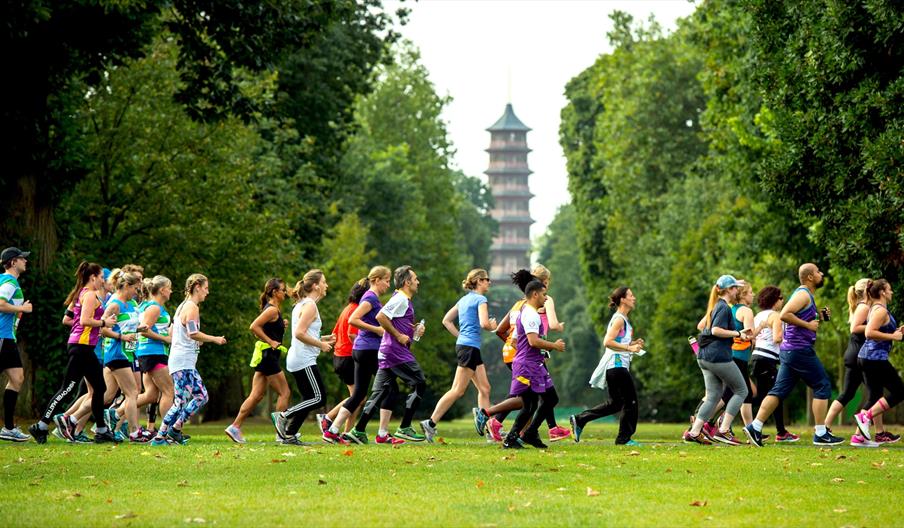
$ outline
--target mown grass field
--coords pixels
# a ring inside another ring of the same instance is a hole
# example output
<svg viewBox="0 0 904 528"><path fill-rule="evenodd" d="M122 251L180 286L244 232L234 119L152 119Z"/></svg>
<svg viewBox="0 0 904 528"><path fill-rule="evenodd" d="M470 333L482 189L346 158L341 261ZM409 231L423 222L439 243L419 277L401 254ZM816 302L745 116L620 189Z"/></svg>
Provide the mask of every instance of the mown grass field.
<svg viewBox="0 0 904 528"><path fill-rule="evenodd" d="M896 445L870 450L841 447L820 449L811 445L809 433L797 445L754 447L708 447L678 443L682 425L641 424L635 438L644 444L639 449L613 446L614 424L590 425L579 445L569 440L550 445L550 450L505 451L477 437L468 421L440 424L445 443L350 447L321 445L291 448L274 444L272 428L260 422L246 424L247 446L233 445L222 432L225 423L186 427L192 438L189 445L164 447L129 445L70 445L51 437L47 444L0 444L0 526L153 526L196 525L241 526L565 526L588 525L631 526L892 526L904 523L899 499L904 488L904 447ZM313 423L302 430L304 440L315 440Z"/></svg>

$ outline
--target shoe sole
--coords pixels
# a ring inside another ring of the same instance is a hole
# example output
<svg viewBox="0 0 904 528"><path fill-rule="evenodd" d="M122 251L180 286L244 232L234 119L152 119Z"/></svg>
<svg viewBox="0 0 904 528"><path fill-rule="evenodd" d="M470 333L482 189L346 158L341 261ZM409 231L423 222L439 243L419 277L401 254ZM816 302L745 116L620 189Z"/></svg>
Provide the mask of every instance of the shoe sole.
<svg viewBox="0 0 904 528"><path fill-rule="evenodd" d="M845 443L846 442L842 439L836 442L818 442L814 441L812 445L821 446L832 446L841 445Z"/></svg>
<svg viewBox="0 0 904 528"><path fill-rule="evenodd" d="M850 445L857 448L877 448L881 445L879 444L874 442L871 444L858 443L850 442Z"/></svg>
<svg viewBox="0 0 904 528"><path fill-rule="evenodd" d="M271 420L278 436L280 440L284 440L289 437L285 434L285 430L281 431L278 425L278 421L277 413L271 413Z"/></svg>
<svg viewBox="0 0 904 528"><path fill-rule="evenodd" d="M550 437L549 440L551 442L557 442L568 438L572 435L568 434L570 435L564 436L566 435L554 437L556 438Z"/></svg>
<svg viewBox="0 0 904 528"><path fill-rule="evenodd" d="M348 441L355 444L360 445L365 445L368 443L365 441L360 440L352 435L347 435L349 436L345 439Z"/></svg>
<svg viewBox="0 0 904 528"><path fill-rule="evenodd" d="M409 442L422 442L426 441L426 438L420 438L420 439L397 433L393 435L394 437L402 439Z"/></svg>
<svg viewBox="0 0 904 528"><path fill-rule="evenodd" d="M855 422L861 435L868 440L872 440L872 436L869 433L869 423L863 424L860 419L859 415L855 415Z"/></svg>
<svg viewBox="0 0 904 528"><path fill-rule="evenodd" d="M475 430L479 436L485 436L485 423L483 429L478 425L479 421L479 416L480 410L476 408L472 408L472 414L474 421Z"/></svg>
<svg viewBox="0 0 904 528"><path fill-rule="evenodd" d="M790 439L786 439L780 440L776 439L776 443L794 443L799 441L801 439L798 437L796 438Z"/></svg>
<svg viewBox="0 0 904 528"><path fill-rule="evenodd" d="M226 430L224 430L225 434L235 443L242 444L247 443L242 439L240 439L234 436L233 435L227 428Z"/></svg>
<svg viewBox="0 0 904 528"><path fill-rule="evenodd" d="M580 439L580 434L579 430L582 429L578 427L576 423L576 418L573 414L569 418L569 422L572 427L573 434L573 438L575 443L579 443Z"/></svg>
<svg viewBox="0 0 904 528"><path fill-rule="evenodd" d="M22 443L20 442L26 442L31 438L29 437L24 438L12 437L7 437L3 436L5 437L0 437L0 440Z"/></svg>
<svg viewBox="0 0 904 528"><path fill-rule="evenodd" d="M741 446L740 442L736 441L729 440L729 439L718 436L713 436L713 439L717 442L727 445L732 446Z"/></svg>

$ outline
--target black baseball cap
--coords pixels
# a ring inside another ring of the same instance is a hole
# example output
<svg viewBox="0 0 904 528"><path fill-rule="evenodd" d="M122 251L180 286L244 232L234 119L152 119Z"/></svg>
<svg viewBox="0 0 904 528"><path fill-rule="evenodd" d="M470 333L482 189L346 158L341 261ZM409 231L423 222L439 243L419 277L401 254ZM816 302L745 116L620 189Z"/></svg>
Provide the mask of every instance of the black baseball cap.
<svg viewBox="0 0 904 528"><path fill-rule="evenodd" d="M0 262L7 262L15 258L21 257L26 258L30 255L30 252L25 252L15 247L10 247L3 250L0 254Z"/></svg>

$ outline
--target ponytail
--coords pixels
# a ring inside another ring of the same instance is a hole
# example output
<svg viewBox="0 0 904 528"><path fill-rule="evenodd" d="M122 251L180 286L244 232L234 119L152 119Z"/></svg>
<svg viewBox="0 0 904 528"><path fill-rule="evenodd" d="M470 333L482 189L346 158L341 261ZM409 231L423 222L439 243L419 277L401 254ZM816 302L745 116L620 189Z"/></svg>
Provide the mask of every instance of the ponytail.
<svg viewBox="0 0 904 528"><path fill-rule="evenodd" d="M887 280L883 278L881 278L874 281L869 281L868 285L866 289L868 295L871 300L878 300L882 294L885 289L889 284Z"/></svg>
<svg viewBox="0 0 904 528"><path fill-rule="evenodd" d="M721 292L725 290L719 290L718 286L714 285L711 290L708 302L705 318L705 324L704 328L711 328L712 320L712 312L714 308L718 301Z"/></svg>
<svg viewBox="0 0 904 528"><path fill-rule="evenodd" d="M468 291L472 291L476 289L480 280L489 278L487 271L483 269L478 268L470 271L466 277L461 283L463 288Z"/></svg>
<svg viewBox="0 0 904 528"><path fill-rule="evenodd" d="M863 300L866 296L866 293L870 283L870 279L862 278L853 285L849 287L847 294L847 300L849 307L849 315L853 315L854 312L859 301Z"/></svg>
<svg viewBox="0 0 904 528"><path fill-rule="evenodd" d="M302 280L298 281L295 286L289 292L293 299L297 302L301 300L312 291L315 286L321 281L324 276L323 272L317 268L309 271L303 276Z"/></svg>
<svg viewBox="0 0 904 528"><path fill-rule="evenodd" d="M158 294L162 289L172 285L171 281L166 276L158 275L151 278L146 278L142 281L141 294L143 299L148 299Z"/></svg>
<svg viewBox="0 0 904 528"><path fill-rule="evenodd" d="M527 285L533 280L538 280L531 272L525 269L521 269L511 274L512 283L516 285L523 293Z"/></svg>
<svg viewBox="0 0 904 528"><path fill-rule="evenodd" d="M204 275L199 273L196 273L189 276L186 281L185 290L185 298L188 299L192 295L194 291L197 287L202 286L208 282L208 279Z"/></svg>
<svg viewBox="0 0 904 528"><path fill-rule="evenodd" d="M103 273L103 269L99 264L82 261L79 265L75 273L76 280L75 285L66 298L64 305L68 306L77 300L83 288L85 288L89 280L96 275Z"/></svg>
<svg viewBox="0 0 904 528"><path fill-rule="evenodd" d="M283 287L284 281L279 278L271 278L266 282L264 289L259 298L260 308L262 312L275 292Z"/></svg>

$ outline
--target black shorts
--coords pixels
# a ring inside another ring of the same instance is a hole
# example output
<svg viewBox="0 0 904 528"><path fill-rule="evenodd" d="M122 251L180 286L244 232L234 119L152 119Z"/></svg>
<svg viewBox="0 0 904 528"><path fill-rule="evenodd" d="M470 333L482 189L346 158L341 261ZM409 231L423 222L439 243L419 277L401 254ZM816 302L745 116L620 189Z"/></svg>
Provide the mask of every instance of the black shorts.
<svg viewBox="0 0 904 528"><path fill-rule="evenodd" d="M132 364L131 360L126 359L116 359L108 362L104 364L104 367L109 369L109 370L113 371L125 368L130 368L131 370Z"/></svg>
<svg viewBox="0 0 904 528"><path fill-rule="evenodd" d="M475 347L461 345L457 345L456 350L458 365L460 367L468 368L474 371L480 365L485 364L482 360L480 349Z"/></svg>
<svg viewBox="0 0 904 528"><path fill-rule="evenodd" d="M168 363L168 356L161 354L156 354L152 355L138 356L137 359L139 363L139 370L143 373L148 373L157 369L158 365L162 365L166 366Z"/></svg>
<svg viewBox="0 0 904 528"><path fill-rule="evenodd" d="M7 369L19 368L23 367L19 350L16 340L11 338L2 338L0 341L0 372L1 372Z"/></svg>
<svg viewBox="0 0 904 528"><path fill-rule="evenodd" d="M262 373L266 376L270 376L278 374L282 371L280 364L280 351L277 349L268 348L263 351L260 363L254 367L254 371Z"/></svg>
<svg viewBox="0 0 904 528"><path fill-rule="evenodd" d="M350 386L355 384L355 379L354 375L355 367L355 362L352 356L333 356L333 363L334 371L345 386Z"/></svg>
<svg viewBox="0 0 904 528"><path fill-rule="evenodd" d="M133 360L131 362L131 367L133 372L137 373L141 372L139 360L137 356L135 356Z"/></svg>

